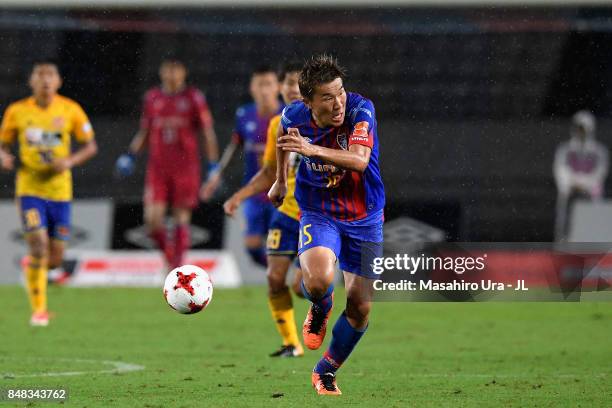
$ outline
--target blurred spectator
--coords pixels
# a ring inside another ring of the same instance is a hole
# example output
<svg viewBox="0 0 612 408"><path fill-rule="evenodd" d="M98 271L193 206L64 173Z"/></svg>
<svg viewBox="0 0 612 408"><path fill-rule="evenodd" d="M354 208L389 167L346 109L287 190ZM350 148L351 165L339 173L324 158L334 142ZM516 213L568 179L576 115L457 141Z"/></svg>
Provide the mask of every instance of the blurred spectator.
<svg viewBox="0 0 612 408"><path fill-rule="evenodd" d="M602 199L604 184L608 171L608 149L595 139L596 122L595 118L590 112L582 110L573 115L570 130L571 138L559 145L556 151L553 170L558 192L555 229L555 241L565 241L567 237L569 224L569 215L574 202L578 199L594 200Z"/></svg>

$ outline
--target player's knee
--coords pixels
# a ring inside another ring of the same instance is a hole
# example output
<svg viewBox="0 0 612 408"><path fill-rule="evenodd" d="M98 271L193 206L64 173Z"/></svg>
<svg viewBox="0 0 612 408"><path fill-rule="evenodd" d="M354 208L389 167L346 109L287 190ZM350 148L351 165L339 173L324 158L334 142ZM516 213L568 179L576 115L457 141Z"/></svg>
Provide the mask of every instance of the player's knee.
<svg viewBox="0 0 612 408"><path fill-rule="evenodd" d="M30 252L32 256L39 258L48 257L48 240L42 237L34 237L29 240Z"/></svg>
<svg viewBox="0 0 612 408"><path fill-rule="evenodd" d="M49 260L48 265L49 269L54 269L60 267L62 264L62 257L57 255L51 254L49 258Z"/></svg>
<svg viewBox="0 0 612 408"><path fill-rule="evenodd" d="M327 267L312 265L309 267L303 267L303 276L306 288L310 295L315 298L324 296L333 281L333 270L331 271Z"/></svg>
<svg viewBox="0 0 612 408"><path fill-rule="evenodd" d="M155 231L164 228L164 222L163 218L155 217L150 217L145 220L145 222L150 231Z"/></svg>
<svg viewBox="0 0 612 408"><path fill-rule="evenodd" d="M273 294L281 292L287 288L285 281L285 273L279 268L269 264L267 272L267 279L270 293Z"/></svg>

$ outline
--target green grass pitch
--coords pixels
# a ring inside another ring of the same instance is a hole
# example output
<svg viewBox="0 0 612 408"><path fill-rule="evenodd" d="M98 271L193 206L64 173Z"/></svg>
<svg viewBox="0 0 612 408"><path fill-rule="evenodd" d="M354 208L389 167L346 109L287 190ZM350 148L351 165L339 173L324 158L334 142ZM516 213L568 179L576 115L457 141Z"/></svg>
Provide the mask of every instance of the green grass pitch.
<svg viewBox="0 0 612 408"><path fill-rule="evenodd" d="M345 366L339 371L338 382L344 394L339 397L317 397L310 385L310 372L322 351L307 351L304 358L278 360L267 357L280 343L268 313L265 287L250 287L233 290L216 290L210 307L200 314L185 316L173 312L165 303L159 289L88 289L50 288L50 307L57 315L48 328L29 328L29 311L22 287L0 287L0 388L68 388L69 400L62 406L79 407L325 407L348 406L377 407L607 407L612 406L612 308L610 303L375 303L370 328ZM116 361L145 367L141 372L99 373L110 368L104 361ZM306 301L296 300L296 319L301 322L306 313ZM335 317L342 309L343 293L336 292ZM51 406L55 404L37 402L15 406ZM78 373L72 376L44 376L45 373ZM0 407L13 405L2 401Z"/></svg>

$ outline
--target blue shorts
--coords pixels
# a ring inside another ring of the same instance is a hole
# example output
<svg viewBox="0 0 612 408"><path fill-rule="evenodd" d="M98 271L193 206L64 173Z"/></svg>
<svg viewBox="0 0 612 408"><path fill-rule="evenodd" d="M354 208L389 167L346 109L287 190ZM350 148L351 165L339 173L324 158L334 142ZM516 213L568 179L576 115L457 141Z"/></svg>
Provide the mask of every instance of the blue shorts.
<svg viewBox="0 0 612 408"><path fill-rule="evenodd" d="M375 274L372 269L375 257L381 257L383 252L383 212L382 210L362 220L347 222L339 221L317 212L306 211L302 212L300 223L300 246L298 252L300 254L313 247L321 246L331 249L339 261L340 269L370 279L378 279L379 275Z"/></svg>
<svg viewBox="0 0 612 408"><path fill-rule="evenodd" d="M255 198L248 198L243 203L243 211L246 222L246 227L244 233L247 236L251 236L255 235L262 236L267 236L268 231L272 216L276 210L270 202Z"/></svg>
<svg viewBox="0 0 612 408"><path fill-rule="evenodd" d="M297 254L299 239L300 222L277 210L275 210L272 219L268 233L267 246L267 255L279 255L286 256L293 259Z"/></svg>
<svg viewBox="0 0 612 408"><path fill-rule="evenodd" d="M53 201L31 196L18 197L18 201L23 228L26 233L34 231L41 228L46 228L50 238L66 241L70 239L70 234L71 224L70 220L71 214L71 202L67 201Z"/></svg>

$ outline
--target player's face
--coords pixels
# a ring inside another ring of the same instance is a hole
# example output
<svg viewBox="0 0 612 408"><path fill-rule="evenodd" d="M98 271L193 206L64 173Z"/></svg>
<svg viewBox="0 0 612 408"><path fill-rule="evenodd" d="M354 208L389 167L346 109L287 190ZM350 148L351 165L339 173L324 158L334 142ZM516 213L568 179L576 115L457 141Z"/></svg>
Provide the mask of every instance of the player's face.
<svg viewBox="0 0 612 408"><path fill-rule="evenodd" d="M284 79L281 83L280 90L283 100L285 104L289 104L293 102L301 99L301 95L298 82L299 76L299 72L291 72L286 74Z"/></svg>
<svg viewBox="0 0 612 408"><path fill-rule="evenodd" d="M265 73L259 73L252 76L250 87L250 93L257 106L269 107L275 105L278 98L279 90L279 83L276 74L272 72L267 72Z"/></svg>
<svg viewBox="0 0 612 408"><path fill-rule="evenodd" d="M42 64L34 67L34 68L30 77L30 86L34 95L41 96L51 96L55 95L61 86L61 79L57 67L52 64Z"/></svg>
<svg viewBox="0 0 612 408"><path fill-rule="evenodd" d="M163 87L171 91L175 91L180 89L184 87L186 79L187 73L185 66L179 63L173 62L168 62L162 64L159 72Z"/></svg>
<svg viewBox="0 0 612 408"><path fill-rule="evenodd" d="M342 125L344 121L347 96L341 78L337 78L331 82L317 86L315 88L314 94L311 99L307 103L317 121L318 125L326 127L329 126L338 127Z"/></svg>

